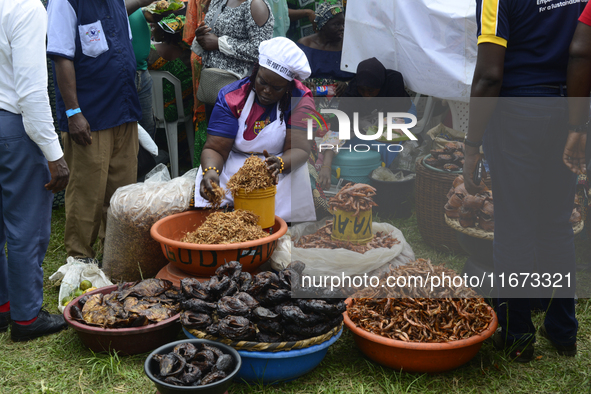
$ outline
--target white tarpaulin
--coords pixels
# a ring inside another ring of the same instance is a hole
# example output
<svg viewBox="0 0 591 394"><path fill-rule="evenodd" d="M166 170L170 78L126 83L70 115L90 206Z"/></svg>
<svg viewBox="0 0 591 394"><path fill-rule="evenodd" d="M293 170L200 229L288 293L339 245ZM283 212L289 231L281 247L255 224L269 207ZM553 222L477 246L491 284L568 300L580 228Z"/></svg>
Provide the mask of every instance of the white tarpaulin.
<svg viewBox="0 0 591 394"><path fill-rule="evenodd" d="M387 68L401 72L409 89L422 94L443 98L468 101L476 59L476 38L475 1L453 0L348 0L347 4L343 50L341 69L355 73L359 61L376 56Z"/></svg>

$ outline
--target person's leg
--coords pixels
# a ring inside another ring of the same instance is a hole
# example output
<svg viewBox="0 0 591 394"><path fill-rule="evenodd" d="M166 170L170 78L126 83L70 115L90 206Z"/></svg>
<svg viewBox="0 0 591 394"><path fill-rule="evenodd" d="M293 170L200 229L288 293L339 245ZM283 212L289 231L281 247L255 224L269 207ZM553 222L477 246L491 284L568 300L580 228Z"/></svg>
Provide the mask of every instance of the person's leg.
<svg viewBox="0 0 591 394"><path fill-rule="evenodd" d="M137 72L136 81L136 85L142 113L142 117L139 123L154 140L155 134L155 124L152 104L152 79L150 73L146 70Z"/></svg>
<svg viewBox="0 0 591 394"><path fill-rule="evenodd" d="M44 185L51 180L46 160L38 147L25 133L21 116L0 111L0 203L2 219L0 221L0 284L0 305L10 301L11 319L17 321L27 321L38 316L43 300L43 276L42 263L48 246L50 235L51 210L53 194L45 189ZM5 241L7 245L7 257L4 251Z"/></svg>
<svg viewBox="0 0 591 394"><path fill-rule="evenodd" d="M510 274L533 273L537 271L538 242L538 232L544 220L544 208L543 201L547 193L547 188L555 185L548 184L544 164L547 159L544 141L559 131L560 125L564 120L565 108L560 106L558 102L548 103L525 98L517 99L501 98L491 124L485 135L485 154L490 167L495 206L494 262L496 274L505 273L505 288L499 288L500 294L497 311L500 325L508 342L526 342L534 339L535 328L531 320L530 303L528 297L537 296L509 286L508 279Z"/></svg>
<svg viewBox="0 0 591 394"><path fill-rule="evenodd" d="M70 178L65 197L66 204L65 243L67 255L77 257L95 257L95 252L92 247L97 237L102 218L109 168L109 162L113 142L111 129L92 132L92 144L85 146L78 145L70 137L68 133L62 133L62 138L64 149L64 157L70 169ZM137 151L135 159L137 160Z"/></svg>
<svg viewBox="0 0 591 394"><path fill-rule="evenodd" d="M103 207L103 223L106 224L107 210L112 196L117 188L131 184L136 182L137 164L137 157L139 144L137 130L137 123L131 122L112 129L113 143L112 152L109 160L108 177L104 196Z"/></svg>
<svg viewBox="0 0 591 394"><path fill-rule="evenodd" d="M548 335L554 343L566 346L573 345L576 341L578 322L575 315L575 304L574 300L576 283L576 267L574 237L571 223L569 221L574 206L576 175L569 170L563 162L562 157L567 135L564 129L559 129L544 138L545 148L543 154L544 159L542 170L545 175L545 185L538 222L537 233L536 255L539 274L550 274L551 282L563 287L544 287L547 293L542 296L553 300L544 299L543 308L546 312L544 326ZM559 282L557 274L564 278Z"/></svg>
<svg viewBox="0 0 591 394"><path fill-rule="evenodd" d="M142 117L139 122L140 126L145 129L152 139L155 139L155 125L152 102L152 79L150 73L146 70L136 72L136 85L142 113ZM138 164L137 177L138 181L144 180L143 178L156 164L154 157L140 145L138 152Z"/></svg>

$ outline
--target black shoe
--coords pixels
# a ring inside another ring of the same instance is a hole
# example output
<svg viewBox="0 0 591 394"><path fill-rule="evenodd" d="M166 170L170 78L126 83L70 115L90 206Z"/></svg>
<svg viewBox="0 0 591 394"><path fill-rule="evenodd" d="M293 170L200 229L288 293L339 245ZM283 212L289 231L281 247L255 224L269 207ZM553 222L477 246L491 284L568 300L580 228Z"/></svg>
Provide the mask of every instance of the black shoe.
<svg viewBox="0 0 591 394"><path fill-rule="evenodd" d="M10 322L10 312L1 312L0 315L0 332L3 332L7 330Z"/></svg>
<svg viewBox="0 0 591 394"><path fill-rule="evenodd" d="M539 334L550 342L557 351L559 355L574 357L577 353L577 347L576 343L572 345L561 345L556 343L551 339L546 330L544 324L542 324L538 331Z"/></svg>
<svg viewBox="0 0 591 394"><path fill-rule="evenodd" d="M493 342L495 349L504 351L507 356L513 361L526 363L533 359L534 351L534 347L532 341L523 342L515 344L510 343L506 343L504 334L502 332L498 332L493 335Z"/></svg>
<svg viewBox="0 0 591 394"><path fill-rule="evenodd" d="M60 331L67 328L67 324L63 316L58 314L52 314L42 309L39 313L36 321L29 325L21 325L13 321L11 327L11 339L14 341L25 341Z"/></svg>

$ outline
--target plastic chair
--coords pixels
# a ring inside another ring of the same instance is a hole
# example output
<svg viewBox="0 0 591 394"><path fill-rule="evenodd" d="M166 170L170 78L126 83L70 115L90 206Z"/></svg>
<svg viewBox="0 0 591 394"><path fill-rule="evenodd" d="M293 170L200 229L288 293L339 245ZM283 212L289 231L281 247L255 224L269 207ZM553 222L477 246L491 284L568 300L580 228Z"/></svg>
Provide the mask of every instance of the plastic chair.
<svg viewBox="0 0 591 394"><path fill-rule="evenodd" d="M193 164L194 150L194 142L195 132L193 127L192 114L185 117L182 96L182 89L180 80L167 71L148 70L153 80L153 85L152 98L156 127L165 129L168 146L171 168L171 174L173 178L179 176L178 151L178 122L184 123L191 157L191 161ZM174 85L177 110L178 110L178 119L170 122L165 121L164 112L163 81L165 79Z"/></svg>
<svg viewBox="0 0 591 394"><path fill-rule="evenodd" d="M463 132L466 135L468 130L469 114L469 103L464 102L455 100L448 100L448 104L451 112L452 120L452 129Z"/></svg>

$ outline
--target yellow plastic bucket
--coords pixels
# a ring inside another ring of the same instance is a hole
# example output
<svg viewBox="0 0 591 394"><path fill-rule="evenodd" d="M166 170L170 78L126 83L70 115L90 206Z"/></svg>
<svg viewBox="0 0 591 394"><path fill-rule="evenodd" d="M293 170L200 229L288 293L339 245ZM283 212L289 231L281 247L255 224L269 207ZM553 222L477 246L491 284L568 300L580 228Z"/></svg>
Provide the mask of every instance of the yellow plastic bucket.
<svg viewBox="0 0 591 394"><path fill-rule="evenodd" d="M245 193L245 189L240 189L234 197L234 209L240 209L247 210L252 212L259 216L259 220L258 224L263 228L267 228L272 227L275 223L275 204L276 186L272 186L267 188L254 190L248 193Z"/></svg>
<svg viewBox="0 0 591 394"><path fill-rule="evenodd" d="M340 241L349 241L355 244L365 244L373 239L372 224L372 210L360 211L356 217L354 212L337 209L333 211L332 239Z"/></svg>

